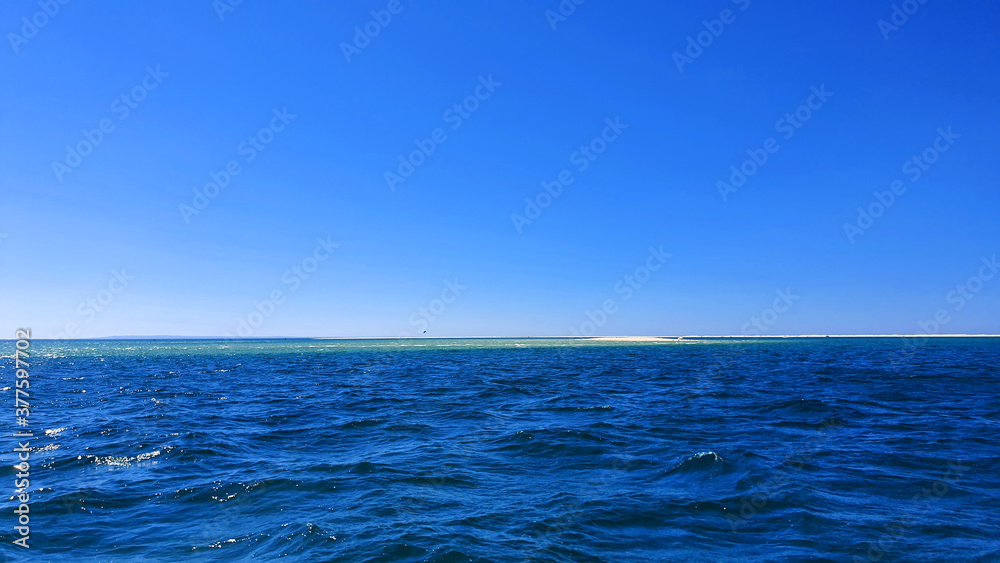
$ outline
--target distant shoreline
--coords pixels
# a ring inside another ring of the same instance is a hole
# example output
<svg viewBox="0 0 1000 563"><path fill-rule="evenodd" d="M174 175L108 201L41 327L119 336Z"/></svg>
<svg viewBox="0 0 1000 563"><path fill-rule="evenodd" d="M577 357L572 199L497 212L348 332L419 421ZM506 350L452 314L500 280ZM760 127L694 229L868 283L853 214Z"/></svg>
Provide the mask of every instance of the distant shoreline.
<svg viewBox="0 0 1000 563"><path fill-rule="evenodd" d="M730 339L749 340L811 339L822 338L991 338L1000 338L998 334L939 334L935 335L921 334L865 335L831 335L689 335L681 336L422 336L401 338L381 336L333 337L279 336L245 338L217 336L154 336L132 335L66 339L44 338L32 338L37 341L47 340L56 341L121 340L202 340L210 341L223 340L243 341L266 340L385 340L389 341L404 340L456 340L487 339L502 340L549 339L618 342L662 342Z"/></svg>

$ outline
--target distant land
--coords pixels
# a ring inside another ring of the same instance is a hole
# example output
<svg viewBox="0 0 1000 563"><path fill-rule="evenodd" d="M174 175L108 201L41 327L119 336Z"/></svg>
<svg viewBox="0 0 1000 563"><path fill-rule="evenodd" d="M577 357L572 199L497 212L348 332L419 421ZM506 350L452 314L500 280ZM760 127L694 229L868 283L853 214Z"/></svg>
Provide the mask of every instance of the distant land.
<svg viewBox="0 0 1000 563"><path fill-rule="evenodd" d="M811 335L695 335L673 336L426 336L400 337L378 336L332 337L281 336L248 338L228 336L189 336L167 335L126 335L68 339L36 338L32 340L301 340L306 339L329 340L396 340L419 339L569 339L611 341L632 341L639 342L708 339L754 339L823 338L961 338L1000 338L998 334L877 334L833 335L813 334Z"/></svg>

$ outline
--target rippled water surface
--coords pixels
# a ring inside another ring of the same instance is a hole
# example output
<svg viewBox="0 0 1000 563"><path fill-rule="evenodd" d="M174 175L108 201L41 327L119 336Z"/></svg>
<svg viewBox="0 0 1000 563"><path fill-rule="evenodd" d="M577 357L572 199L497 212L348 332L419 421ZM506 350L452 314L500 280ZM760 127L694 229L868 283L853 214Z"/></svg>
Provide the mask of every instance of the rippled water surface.
<svg viewBox="0 0 1000 563"><path fill-rule="evenodd" d="M883 561L1000 560L1000 342L996 339L824 339L620 343L545 339L519 340L35 341L31 343L31 555L40 560L113 561L285 559L291 561ZM14 547L14 437L2 444L0 555L17 561L26 551ZM14 432L13 342L2 342L2 425Z"/></svg>

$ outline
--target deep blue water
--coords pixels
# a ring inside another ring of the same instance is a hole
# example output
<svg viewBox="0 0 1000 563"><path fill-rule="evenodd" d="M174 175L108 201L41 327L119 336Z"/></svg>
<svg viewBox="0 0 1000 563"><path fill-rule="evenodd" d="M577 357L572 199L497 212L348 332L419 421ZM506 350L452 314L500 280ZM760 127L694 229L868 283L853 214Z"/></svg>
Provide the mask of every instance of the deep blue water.
<svg viewBox="0 0 1000 563"><path fill-rule="evenodd" d="M272 341L34 341L31 345L31 519L30 550L14 547L14 437L2 443L0 553L4 558L61 561L271 560L283 556L289 561L1000 561L1000 339L939 339L908 345L901 339L828 339L624 344L546 340ZM0 424L15 432L12 341L3 345Z"/></svg>

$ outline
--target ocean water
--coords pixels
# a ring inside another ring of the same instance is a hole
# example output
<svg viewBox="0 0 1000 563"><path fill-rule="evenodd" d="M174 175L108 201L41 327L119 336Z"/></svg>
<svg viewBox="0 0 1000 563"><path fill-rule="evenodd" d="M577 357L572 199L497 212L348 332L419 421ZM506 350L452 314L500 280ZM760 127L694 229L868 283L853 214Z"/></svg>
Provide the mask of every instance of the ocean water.
<svg viewBox="0 0 1000 563"><path fill-rule="evenodd" d="M0 476L0 557L11 560L80 561L267 560L310 561L1000 561L1000 339L853 339L848 338L621 343L557 339L150 341L32 341L30 549L15 547L15 437L13 342L2 342L0 422L6 427Z"/></svg>

